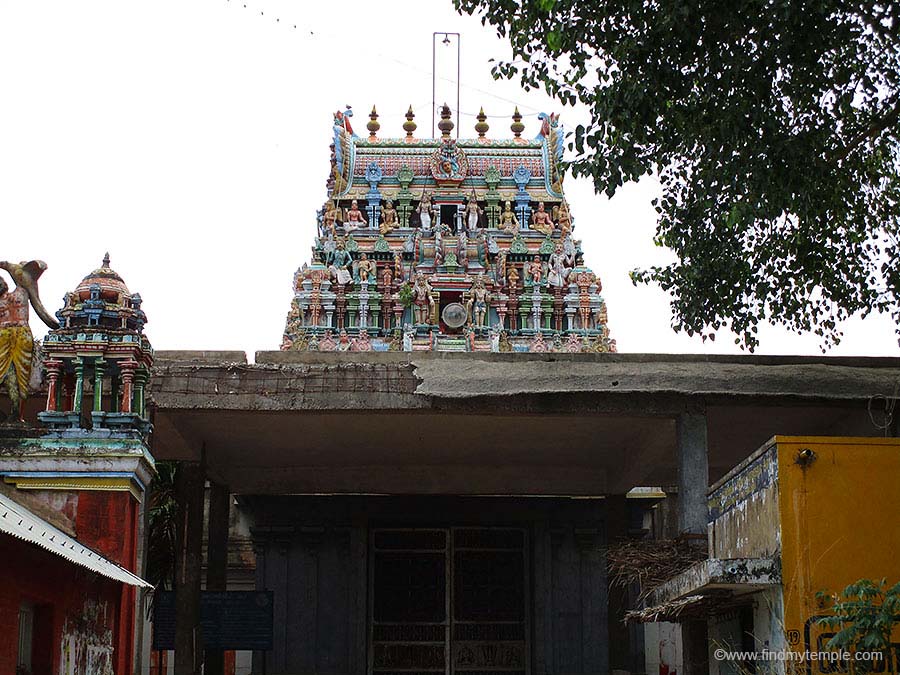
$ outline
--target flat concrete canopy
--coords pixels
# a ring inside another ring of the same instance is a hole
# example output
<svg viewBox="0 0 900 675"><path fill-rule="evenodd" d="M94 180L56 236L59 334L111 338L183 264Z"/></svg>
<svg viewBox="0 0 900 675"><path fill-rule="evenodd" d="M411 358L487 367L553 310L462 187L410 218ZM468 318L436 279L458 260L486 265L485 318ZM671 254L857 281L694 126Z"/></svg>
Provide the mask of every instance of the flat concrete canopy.
<svg viewBox="0 0 900 675"><path fill-rule="evenodd" d="M257 352L255 364L248 364L243 352L158 352L150 396L155 428L151 445L158 460L199 459L204 448L208 474L239 494L472 494L596 496L623 493L635 486L676 484L676 419L684 412L705 412L708 424L710 480L715 480L775 434L883 436L870 417L870 401L877 421L880 397L892 397L900 377L900 359L606 354L368 353Z"/></svg>

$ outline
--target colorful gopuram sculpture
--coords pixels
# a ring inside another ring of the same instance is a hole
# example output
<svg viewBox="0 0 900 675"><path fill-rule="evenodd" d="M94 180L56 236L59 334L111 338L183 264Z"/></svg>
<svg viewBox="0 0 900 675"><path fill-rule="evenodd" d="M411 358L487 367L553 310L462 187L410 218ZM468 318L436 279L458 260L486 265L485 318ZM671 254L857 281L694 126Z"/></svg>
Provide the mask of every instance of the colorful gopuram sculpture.
<svg viewBox="0 0 900 675"><path fill-rule="evenodd" d="M557 115L540 114L541 130L532 141L521 137L524 128L517 110L510 127L514 138L490 139L485 115L479 115L475 139L454 139L451 112L445 104L441 112L440 139L416 139L413 110L407 112L402 138L381 138L374 108L366 137L356 136L350 124L351 110L339 111L334 115L331 173L327 181L327 201L318 215L318 230L309 264L304 263L294 276L294 297L282 341L283 350L385 350L610 352L617 349L607 327L606 309L598 277L584 265L580 242L573 237L574 219L563 193L562 155L564 134Z"/></svg>

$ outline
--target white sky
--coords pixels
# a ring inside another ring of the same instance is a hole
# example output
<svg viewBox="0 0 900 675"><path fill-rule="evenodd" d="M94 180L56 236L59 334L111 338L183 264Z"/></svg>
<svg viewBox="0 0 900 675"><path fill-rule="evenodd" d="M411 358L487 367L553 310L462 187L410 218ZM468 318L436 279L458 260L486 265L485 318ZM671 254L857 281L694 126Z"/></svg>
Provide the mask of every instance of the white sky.
<svg viewBox="0 0 900 675"><path fill-rule="evenodd" d="M83 276L98 266L105 250L131 290L140 292L150 321L146 332L157 349L242 349L278 349L291 295L292 274L310 255L316 211L324 201L333 111L352 104L355 129L362 134L373 102L379 108L382 136L401 136L406 107L414 105L419 136L430 136L432 31L462 33L462 112L475 114L481 105L491 117L489 136L508 137L514 101L526 116L526 137L537 134L536 112L562 111L562 123L573 129L580 113L491 78L488 59L508 56L507 45L476 19L455 15L450 0L306 2L275 0L32 1L0 0L0 260L44 259L50 267L40 281L44 303L52 313ZM714 344L671 332L668 299L659 288L631 286L628 270L667 261L667 253L651 244L656 218L650 202L659 188L650 180L625 188L613 200L594 195L590 184L568 179L565 187L588 263L602 278L612 334L623 352L738 352L731 336L722 333ZM846 324L844 341L831 354L897 355L893 323L885 316ZM820 353L816 336L796 336L778 328L761 328L762 353ZM439 76L455 80L455 49L445 47L438 64ZM455 83L440 79L437 99L454 103ZM472 116L463 115L461 136L474 136ZM45 332L37 317L32 317L36 335Z"/></svg>

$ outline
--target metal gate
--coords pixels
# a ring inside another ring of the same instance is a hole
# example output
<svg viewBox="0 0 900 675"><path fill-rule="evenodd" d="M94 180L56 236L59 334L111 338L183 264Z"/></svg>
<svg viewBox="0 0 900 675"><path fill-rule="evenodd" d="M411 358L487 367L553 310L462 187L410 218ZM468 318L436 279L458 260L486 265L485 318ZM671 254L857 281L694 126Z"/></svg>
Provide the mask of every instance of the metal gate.
<svg viewBox="0 0 900 675"><path fill-rule="evenodd" d="M526 533L523 529L480 527L454 527L450 528L374 529L371 538L370 593L369 672L378 675L408 675L434 673L461 675L529 675L529 641L528 582Z"/></svg>

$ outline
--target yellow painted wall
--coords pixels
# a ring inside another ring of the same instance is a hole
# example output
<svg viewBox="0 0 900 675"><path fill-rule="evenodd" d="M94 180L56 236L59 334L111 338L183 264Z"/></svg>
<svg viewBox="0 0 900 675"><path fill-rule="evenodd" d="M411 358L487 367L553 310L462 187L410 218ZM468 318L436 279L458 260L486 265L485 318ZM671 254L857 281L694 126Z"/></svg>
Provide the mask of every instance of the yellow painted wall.
<svg viewBox="0 0 900 675"><path fill-rule="evenodd" d="M809 618L826 613L815 598L818 591L835 592L862 578L879 579L886 577L889 583L900 581L900 439L820 437L783 437L777 437L780 512L782 533L782 566L785 631L791 649L817 648L817 637L823 631L810 622ZM811 449L817 457L804 468L796 459L802 449Z"/></svg>

